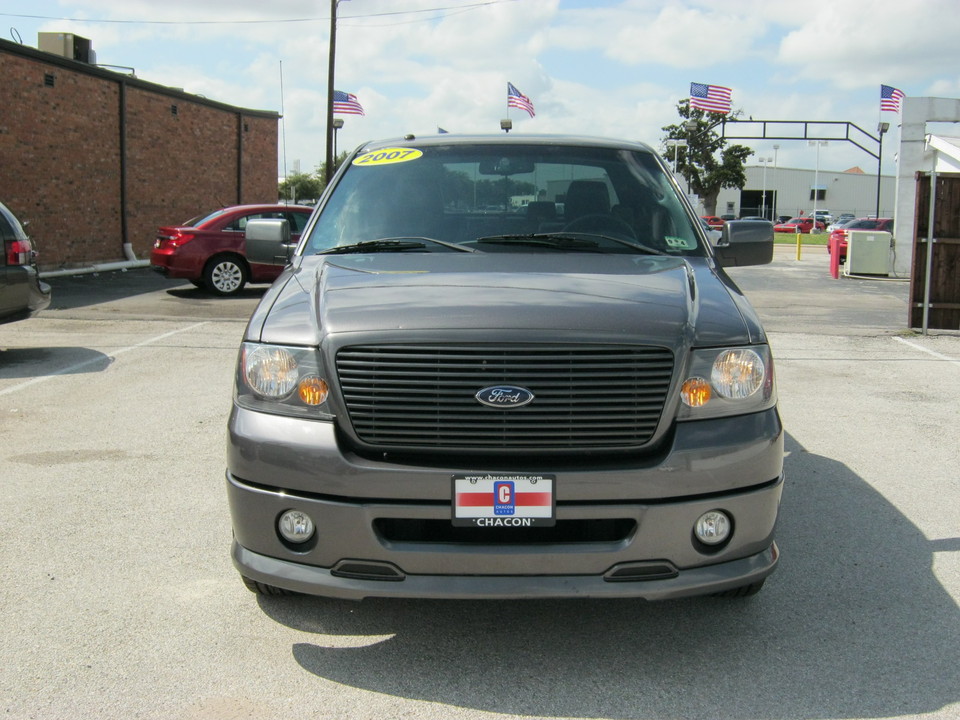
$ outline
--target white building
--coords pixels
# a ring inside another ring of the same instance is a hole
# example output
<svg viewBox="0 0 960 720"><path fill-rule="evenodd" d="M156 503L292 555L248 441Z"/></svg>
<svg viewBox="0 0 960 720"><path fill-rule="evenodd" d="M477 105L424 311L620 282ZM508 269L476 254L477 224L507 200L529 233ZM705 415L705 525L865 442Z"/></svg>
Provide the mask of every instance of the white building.
<svg viewBox="0 0 960 720"><path fill-rule="evenodd" d="M719 193L716 211L716 215L763 216L776 221L778 217L804 215L813 213L816 192L816 209L826 209L835 217L842 213L851 213L857 217L878 216L878 178L875 170L871 173L857 167L841 172L821 169L813 170L790 168L779 168L768 165L746 165L746 183L743 189L724 189ZM893 217L896 197L896 177L888 175L880 176L879 189L879 217Z"/></svg>

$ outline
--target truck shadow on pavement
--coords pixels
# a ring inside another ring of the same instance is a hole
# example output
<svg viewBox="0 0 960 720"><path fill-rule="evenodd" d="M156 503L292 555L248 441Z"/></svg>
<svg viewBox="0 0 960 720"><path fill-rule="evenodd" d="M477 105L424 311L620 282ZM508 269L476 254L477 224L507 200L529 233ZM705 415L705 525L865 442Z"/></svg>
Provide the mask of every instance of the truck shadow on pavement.
<svg viewBox="0 0 960 720"><path fill-rule="evenodd" d="M304 669L325 680L401 698L522 716L603 718L793 718L882 717L931 713L960 700L960 610L932 571L934 553L960 551L960 538L929 540L900 511L839 461L809 453L788 437L787 478L778 537L782 563L758 596L738 600L703 598L657 603L627 600L507 601L485 602L374 600L355 603L304 597L260 599L262 610L277 622L315 636L292 647L292 658Z"/></svg>

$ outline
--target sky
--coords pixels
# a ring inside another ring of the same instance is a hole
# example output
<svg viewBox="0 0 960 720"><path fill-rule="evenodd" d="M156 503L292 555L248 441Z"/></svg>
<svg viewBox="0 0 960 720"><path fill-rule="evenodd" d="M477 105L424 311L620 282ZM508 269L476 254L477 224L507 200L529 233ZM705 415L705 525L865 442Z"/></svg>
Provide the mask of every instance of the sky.
<svg viewBox="0 0 960 720"><path fill-rule="evenodd" d="M356 95L366 115L344 115L336 149L349 150L368 140L437 133L500 133L500 119L511 118L514 133L575 133L644 141L663 152L664 126L679 122L677 103L689 95L691 81L731 87L733 108L744 119L851 123L875 137L879 121L891 123L883 148L884 174L894 174L899 114L880 111L880 84L895 86L909 96L960 98L960 0L441 0L340 0L337 10L335 88ZM70 32L91 39L97 63L141 78L240 107L281 113L278 174L315 171L324 158L331 0L1 0L0 19L9 29L4 38L36 48L38 32ZM773 158L776 166L841 171L856 166L875 174L878 161L849 142L834 140L819 149L800 139L730 140L753 148L757 158ZM535 116L507 105L507 82L511 82L534 104ZM811 131L836 137L836 126L812 126ZM960 135L949 126L935 131Z"/></svg>

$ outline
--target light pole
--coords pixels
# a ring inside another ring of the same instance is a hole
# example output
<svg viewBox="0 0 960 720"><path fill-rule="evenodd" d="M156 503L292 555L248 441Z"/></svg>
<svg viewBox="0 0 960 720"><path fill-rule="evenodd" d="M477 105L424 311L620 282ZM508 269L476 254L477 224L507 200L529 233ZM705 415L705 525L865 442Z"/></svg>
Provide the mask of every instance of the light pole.
<svg viewBox="0 0 960 720"><path fill-rule="evenodd" d="M877 181L876 204L876 216L879 220L880 214L881 175L882 171L882 148L883 136L889 129L889 122L880 122L878 125L878 134L879 138L878 143L878 162Z"/></svg>
<svg viewBox="0 0 960 720"><path fill-rule="evenodd" d="M776 179L778 164L778 153L780 146L776 144L773 145L774 155L774 171L772 179L773 191L774 194L772 206L772 219L776 220L777 214L777 202Z"/></svg>
<svg viewBox="0 0 960 720"><path fill-rule="evenodd" d="M769 219L767 216L766 191L766 174L768 165L773 161L773 158L768 157L764 158L759 158L758 161L762 164L763 168L762 177L763 177L762 184L762 192L761 215L764 219Z"/></svg>
<svg viewBox="0 0 960 720"><path fill-rule="evenodd" d="M333 132L333 162L336 163L337 151L337 134L339 130L343 128L344 124L344 120L341 118L334 118L332 122Z"/></svg>
<svg viewBox="0 0 960 720"><path fill-rule="evenodd" d="M688 147L688 142L684 139L668 139L665 146L674 148L673 169L674 176L677 174L678 156L679 147Z"/></svg>
<svg viewBox="0 0 960 720"><path fill-rule="evenodd" d="M813 198L814 202L813 209L813 224L810 232L816 232L817 214L817 204L819 192L819 173L820 151L820 147L828 145L828 141L822 140L808 141L808 145L816 146L816 160L815 179L813 191Z"/></svg>

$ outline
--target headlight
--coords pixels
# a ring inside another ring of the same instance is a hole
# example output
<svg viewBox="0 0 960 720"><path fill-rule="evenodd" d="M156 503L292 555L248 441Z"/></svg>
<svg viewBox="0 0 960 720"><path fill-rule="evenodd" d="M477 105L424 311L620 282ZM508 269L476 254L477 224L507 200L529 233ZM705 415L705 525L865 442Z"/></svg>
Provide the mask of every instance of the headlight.
<svg viewBox="0 0 960 720"><path fill-rule="evenodd" d="M306 348L248 343L243 343L238 362L236 382L236 400L239 405L259 411L318 418L330 418L326 403L329 395L329 385L319 367L318 352L315 348Z"/></svg>
<svg viewBox="0 0 960 720"><path fill-rule="evenodd" d="M765 363L753 349L745 348L734 350L728 350L718 355L714 361L711 373L711 384L722 397L730 399L741 399L748 398L760 389L765 377Z"/></svg>
<svg viewBox="0 0 960 720"><path fill-rule="evenodd" d="M773 407L776 403L776 393L772 357L767 345L736 348L724 348L709 350L697 350L693 352L687 377L681 386L681 404L678 414L678 420L700 419L755 412Z"/></svg>
<svg viewBox="0 0 960 720"><path fill-rule="evenodd" d="M243 366L244 379L247 385L256 395L268 399L281 399L290 394L296 385L298 378L298 364L292 353L285 348L274 346L255 346L251 351L247 345L248 352L244 353Z"/></svg>

